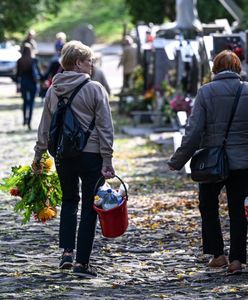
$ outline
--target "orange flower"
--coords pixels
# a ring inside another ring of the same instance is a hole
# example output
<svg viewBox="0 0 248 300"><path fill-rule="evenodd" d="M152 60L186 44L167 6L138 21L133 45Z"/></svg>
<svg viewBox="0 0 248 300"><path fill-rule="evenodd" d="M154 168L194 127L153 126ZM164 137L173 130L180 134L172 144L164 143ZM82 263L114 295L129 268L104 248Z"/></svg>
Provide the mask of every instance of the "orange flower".
<svg viewBox="0 0 248 300"><path fill-rule="evenodd" d="M146 91L144 95L144 98L145 100L150 99L154 97L154 90L152 89L150 89Z"/></svg>
<svg viewBox="0 0 248 300"><path fill-rule="evenodd" d="M56 217L56 209L52 207L48 206L50 207L44 207L38 214L38 219L42 221L42 222L46 222L44 221L49 220L55 217Z"/></svg>
<svg viewBox="0 0 248 300"><path fill-rule="evenodd" d="M46 159L44 163L44 168L47 170L45 171L50 171L52 168L53 164L53 160L51 158L47 158L49 159Z"/></svg>

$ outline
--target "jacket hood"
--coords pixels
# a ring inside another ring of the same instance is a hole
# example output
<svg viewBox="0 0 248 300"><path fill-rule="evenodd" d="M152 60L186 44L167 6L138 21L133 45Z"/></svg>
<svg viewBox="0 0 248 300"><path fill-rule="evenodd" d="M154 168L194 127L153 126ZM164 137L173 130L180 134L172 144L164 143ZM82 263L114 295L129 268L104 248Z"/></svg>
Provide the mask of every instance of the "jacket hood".
<svg viewBox="0 0 248 300"><path fill-rule="evenodd" d="M88 78L90 78L91 77L87 74L83 73L79 73L72 71L64 71L63 73L59 73L54 76L52 83L55 93L57 96L69 94L81 83Z"/></svg>

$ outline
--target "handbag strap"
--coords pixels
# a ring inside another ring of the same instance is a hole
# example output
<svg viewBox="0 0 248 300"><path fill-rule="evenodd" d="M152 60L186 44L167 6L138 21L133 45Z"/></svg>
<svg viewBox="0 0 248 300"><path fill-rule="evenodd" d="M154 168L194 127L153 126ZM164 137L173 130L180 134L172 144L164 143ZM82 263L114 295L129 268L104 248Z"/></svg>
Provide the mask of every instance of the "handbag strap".
<svg viewBox="0 0 248 300"><path fill-rule="evenodd" d="M237 107L239 101L243 86L243 84L242 82L239 86L239 87L236 93L234 103L233 103L231 115L228 123L226 131L225 136L223 143L223 145L225 145L231 125L234 115L236 111Z"/></svg>

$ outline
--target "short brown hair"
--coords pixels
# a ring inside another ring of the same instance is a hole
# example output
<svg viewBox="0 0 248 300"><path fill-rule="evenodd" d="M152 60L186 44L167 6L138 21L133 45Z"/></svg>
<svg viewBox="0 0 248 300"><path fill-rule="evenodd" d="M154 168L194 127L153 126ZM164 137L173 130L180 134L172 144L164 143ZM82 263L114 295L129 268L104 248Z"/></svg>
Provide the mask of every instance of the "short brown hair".
<svg viewBox="0 0 248 300"><path fill-rule="evenodd" d="M231 71L240 74L241 70L241 62L239 58L233 51L229 50L224 50L215 56L213 63L213 67L212 70L214 74L215 74L219 73L223 71Z"/></svg>
<svg viewBox="0 0 248 300"><path fill-rule="evenodd" d="M61 53L61 64L64 70L69 71L73 70L74 66L75 68L76 62L77 60L84 61L87 59L91 58L93 56L93 52L90 48L79 41L73 40L74 41L67 42L63 47Z"/></svg>

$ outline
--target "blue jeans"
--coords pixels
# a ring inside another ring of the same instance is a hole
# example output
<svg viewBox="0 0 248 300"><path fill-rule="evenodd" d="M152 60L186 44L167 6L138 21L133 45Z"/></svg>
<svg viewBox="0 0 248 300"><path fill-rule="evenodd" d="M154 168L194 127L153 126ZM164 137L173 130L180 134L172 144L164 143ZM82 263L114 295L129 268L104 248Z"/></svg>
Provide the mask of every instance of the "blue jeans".
<svg viewBox="0 0 248 300"><path fill-rule="evenodd" d="M86 153L86 152L75 158L62 160L57 168L63 194L62 201L62 205L60 219L60 223L59 244L60 248L69 249L75 249L76 243L76 230L77 232L77 241L76 262L81 263L88 263L91 255L95 233L97 215L93 208L94 194L95 185L100 177L101 177L102 161L100 154L96 153ZM78 232L77 229L77 219L78 205L80 201L80 186L79 184L81 178L81 188L82 198L81 211Z"/></svg>
<svg viewBox="0 0 248 300"><path fill-rule="evenodd" d="M23 123L26 124L30 125L31 122L33 109L35 97L37 89L37 83L27 77L23 76L21 79L21 93L23 100Z"/></svg>
<svg viewBox="0 0 248 300"><path fill-rule="evenodd" d="M244 170L240 170L230 171L230 175L226 181L218 183L203 184L199 184L199 207L202 219L202 228L203 252L206 254L220 255L224 253L224 246L219 214L219 196L222 189L225 185L226 190L230 223L230 244L229 259L231 263L234 260L238 260L242 263L246 263L246 250L247 228L247 221L245 217L244 201L246 196L248 196L248 169Z"/></svg>

